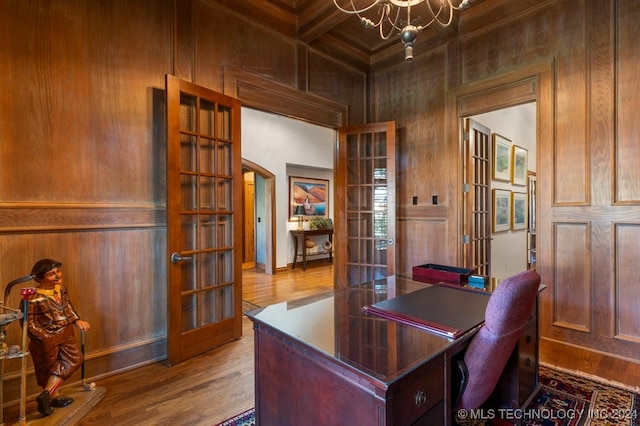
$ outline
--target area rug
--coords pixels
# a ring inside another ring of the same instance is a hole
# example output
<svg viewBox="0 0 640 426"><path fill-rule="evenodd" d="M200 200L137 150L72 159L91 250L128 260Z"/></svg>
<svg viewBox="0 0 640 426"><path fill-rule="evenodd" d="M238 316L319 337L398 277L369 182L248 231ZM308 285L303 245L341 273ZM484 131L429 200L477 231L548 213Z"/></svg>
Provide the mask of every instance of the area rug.
<svg viewBox="0 0 640 426"><path fill-rule="evenodd" d="M247 312L253 310L258 309L261 307L248 301L243 299L242 302L242 310L243 314Z"/></svg>
<svg viewBox="0 0 640 426"><path fill-rule="evenodd" d="M572 372L545 365L540 365L540 379L541 388L528 409L523 410L522 414L530 417L524 421L524 425L531 426L625 425L635 426L640 425L640 389L630 387L593 376L589 376L576 372Z"/></svg>
<svg viewBox="0 0 640 426"><path fill-rule="evenodd" d="M640 390L599 378L546 365L540 365L539 373L540 389L528 407L521 410L494 409L488 408L468 412L464 411L459 412L457 420L459 425L472 426L496 426L520 424L526 426L579 426L614 425L639 426L640 404Z"/></svg>
<svg viewBox="0 0 640 426"><path fill-rule="evenodd" d="M246 411L235 416L234 417L216 425L217 426L255 426L255 409L252 408Z"/></svg>

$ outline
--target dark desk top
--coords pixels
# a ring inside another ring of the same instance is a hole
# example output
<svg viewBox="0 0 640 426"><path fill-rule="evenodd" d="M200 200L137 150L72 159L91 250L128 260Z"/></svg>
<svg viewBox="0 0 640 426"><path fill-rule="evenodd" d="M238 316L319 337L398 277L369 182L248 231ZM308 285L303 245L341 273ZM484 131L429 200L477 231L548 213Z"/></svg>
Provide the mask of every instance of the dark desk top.
<svg viewBox="0 0 640 426"><path fill-rule="evenodd" d="M248 312L247 316L257 324L263 324L287 335L339 362L354 368L376 380L388 385L472 335L475 329L467 332L456 340L408 325L367 314L361 311L362 307L425 288L431 285L400 277L389 277L374 283L355 288L332 291L311 297L272 305ZM457 292L462 290L442 286L444 291ZM477 322L482 323L484 319L484 311Z"/></svg>

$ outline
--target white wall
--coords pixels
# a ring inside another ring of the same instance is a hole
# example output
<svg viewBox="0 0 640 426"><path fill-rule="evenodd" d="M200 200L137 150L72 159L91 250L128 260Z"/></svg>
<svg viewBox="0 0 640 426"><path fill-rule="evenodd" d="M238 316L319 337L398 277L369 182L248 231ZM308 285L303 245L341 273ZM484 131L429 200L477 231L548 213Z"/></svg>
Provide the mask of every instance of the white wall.
<svg viewBox="0 0 640 426"><path fill-rule="evenodd" d="M473 119L491 129L491 133L497 133L509 139L516 145L528 150L528 170L537 172L536 163L536 107L534 103L508 108L474 116ZM491 246L491 275L495 278L502 279L519 272L527 269L527 230L517 230L497 233L493 234L493 238ZM492 181L492 189L505 189L520 192L526 192L526 186L514 186L507 182Z"/></svg>
<svg viewBox="0 0 640 426"><path fill-rule="evenodd" d="M262 167L275 175L276 207L275 229L276 245L276 268L286 267L292 260L292 245L288 231L288 205L289 201L288 174L290 169L295 170L295 175L316 178L329 179L330 197L330 217L333 217L333 184L334 150L337 133L332 129L281 116L243 107L241 117L242 129L242 157Z"/></svg>

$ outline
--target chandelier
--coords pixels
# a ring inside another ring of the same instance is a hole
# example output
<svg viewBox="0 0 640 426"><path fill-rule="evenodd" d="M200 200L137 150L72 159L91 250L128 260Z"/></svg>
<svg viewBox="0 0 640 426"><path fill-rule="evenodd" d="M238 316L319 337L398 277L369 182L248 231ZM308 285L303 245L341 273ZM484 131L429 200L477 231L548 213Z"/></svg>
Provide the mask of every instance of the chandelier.
<svg viewBox="0 0 640 426"><path fill-rule="evenodd" d="M357 15L363 25L368 29L379 28L380 37L385 41L396 31L405 47L405 61L413 61L413 46L420 32L435 22L444 27L448 26L452 23L454 11L464 8L470 0L370 0L371 4L360 9L355 8L354 0L349 0L352 9L345 9L338 4L338 0L333 0L336 7L344 13ZM360 15L378 6L378 14L379 18L376 22L362 15ZM422 10L426 10L429 14L425 21L420 15L414 17ZM406 20L401 18L402 9L406 9ZM457 7L453 3L458 3Z"/></svg>

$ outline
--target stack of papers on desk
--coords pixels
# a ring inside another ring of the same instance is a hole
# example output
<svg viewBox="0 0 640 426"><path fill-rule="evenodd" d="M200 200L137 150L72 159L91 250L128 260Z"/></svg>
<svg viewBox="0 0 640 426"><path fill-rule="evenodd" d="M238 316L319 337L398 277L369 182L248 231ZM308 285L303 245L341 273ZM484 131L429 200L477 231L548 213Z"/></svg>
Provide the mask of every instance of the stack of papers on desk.
<svg viewBox="0 0 640 426"><path fill-rule="evenodd" d="M490 294L444 286L435 285L361 308L364 312L413 326L454 339L484 323L484 315Z"/></svg>

